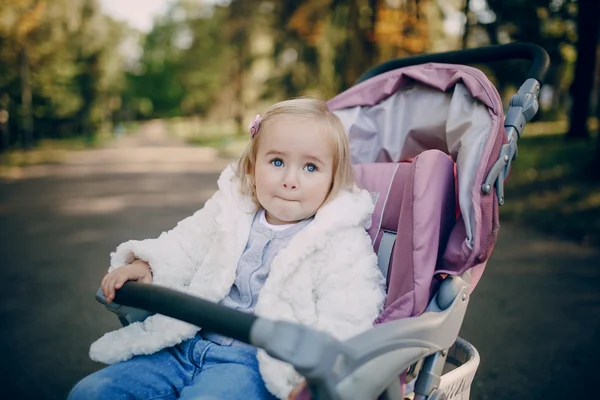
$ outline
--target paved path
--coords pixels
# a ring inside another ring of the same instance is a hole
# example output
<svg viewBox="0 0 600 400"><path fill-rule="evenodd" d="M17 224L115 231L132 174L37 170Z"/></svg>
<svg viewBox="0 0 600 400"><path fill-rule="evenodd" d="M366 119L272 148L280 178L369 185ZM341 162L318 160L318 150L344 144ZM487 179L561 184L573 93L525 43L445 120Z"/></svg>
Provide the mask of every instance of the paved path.
<svg viewBox="0 0 600 400"><path fill-rule="evenodd" d="M101 367L87 359L89 344L108 330L119 327L116 319L95 302L93 295L107 267L109 251L125 239L153 237L199 208L216 187L216 178L227 162L217 159L214 150L187 147L165 140L160 122L144 125L139 135L124 140L107 149L76 153L63 165L29 168L19 180L0 182L0 287L3 299L0 303L0 339L2 399L63 399L75 381ZM591 393L598 372L600 315L600 265L597 251L553 240L510 226L502 226L500 239L482 281L474 294L461 335L474 343L481 353L482 363L471 394L473 399L563 399Z"/></svg>

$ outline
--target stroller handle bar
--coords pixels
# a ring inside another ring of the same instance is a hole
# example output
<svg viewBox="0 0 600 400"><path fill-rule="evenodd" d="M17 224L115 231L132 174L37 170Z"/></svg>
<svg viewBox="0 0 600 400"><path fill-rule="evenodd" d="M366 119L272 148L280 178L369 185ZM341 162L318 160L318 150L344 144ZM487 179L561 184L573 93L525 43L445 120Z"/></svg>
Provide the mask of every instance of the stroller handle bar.
<svg viewBox="0 0 600 400"><path fill-rule="evenodd" d="M225 335L263 349L271 356L289 363L306 378L313 398L332 400L360 400L377 397L384 392L386 399L395 398L400 389L398 376L410 366L429 356L433 356L451 347L458 335L468 304L469 284L461 277L454 276L445 279L423 315L381 324L345 341L338 340L328 334L297 323L270 320L214 303L189 294L158 286L127 281L116 293L115 302L108 304L99 289L95 298L120 317L126 311L119 308L148 310L148 315L158 313L199 326L204 330ZM415 388L416 393L430 393L439 383L437 367L427 367L424 363L423 372L417 380Z"/></svg>
<svg viewBox="0 0 600 400"><path fill-rule="evenodd" d="M214 331L237 340L250 344L250 338L251 328L257 319L255 315L238 311L188 294L163 287L132 282L127 282L122 288L116 291L114 303L165 315L202 327L207 331Z"/></svg>
<svg viewBox="0 0 600 400"><path fill-rule="evenodd" d="M545 77L550 65L550 58L546 50L536 44L523 42L517 42L508 44L488 46L477 48L453 51L434 54L428 54L391 60L376 66L369 70L359 79L357 83L361 82L380 74L399 68L433 62L437 63L466 64L488 63L505 60L518 59L525 59L531 61L532 64L527 75L527 79L532 78L536 80L541 84Z"/></svg>

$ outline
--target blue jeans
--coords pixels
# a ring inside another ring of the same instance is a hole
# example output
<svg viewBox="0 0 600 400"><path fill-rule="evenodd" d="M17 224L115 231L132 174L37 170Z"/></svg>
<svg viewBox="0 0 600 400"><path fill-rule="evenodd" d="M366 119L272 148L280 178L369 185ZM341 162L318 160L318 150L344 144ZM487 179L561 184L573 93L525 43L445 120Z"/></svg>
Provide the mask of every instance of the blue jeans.
<svg viewBox="0 0 600 400"><path fill-rule="evenodd" d="M119 399L201 399L205 400L250 399L276 399L267 390L258 369L258 362L256 356L256 349L250 346L223 346L204 339L199 335L193 338L150 355L137 356L129 360L112 365L98 371L81 380L72 390L68 400Z"/></svg>

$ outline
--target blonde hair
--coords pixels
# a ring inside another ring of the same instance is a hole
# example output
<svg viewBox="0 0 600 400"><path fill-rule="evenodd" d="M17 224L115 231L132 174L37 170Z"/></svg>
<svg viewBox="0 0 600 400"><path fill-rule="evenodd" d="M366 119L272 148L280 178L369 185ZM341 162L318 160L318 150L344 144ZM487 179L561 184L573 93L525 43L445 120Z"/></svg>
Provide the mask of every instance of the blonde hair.
<svg viewBox="0 0 600 400"><path fill-rule="evenodd" d="M344 126L338 117L330 111L324 101L312 98L297 98L275 103L261 117L260 126L238 160L237 175L240 181L240 192L251 197L255 204L260 207L255 188L253 173L256 162L257 153L262 137L261 133L272 119L283 116L288 116L317 121L322 127L323 133L333 140L334 146L334 153L332 177L332 185L323 205L342 190L352 188L355 182L353 170L351 166L348 140Z"/></svg>

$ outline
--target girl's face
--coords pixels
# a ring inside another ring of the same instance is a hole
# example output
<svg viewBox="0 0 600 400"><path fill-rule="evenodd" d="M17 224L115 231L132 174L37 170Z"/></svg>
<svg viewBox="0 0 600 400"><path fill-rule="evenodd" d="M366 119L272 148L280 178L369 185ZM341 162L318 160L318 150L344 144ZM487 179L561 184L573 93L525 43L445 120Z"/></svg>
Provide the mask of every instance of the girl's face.
<svg viewBox="0 0 600 400"><path fill-rule="evenodd" d="M266 218L269 223L279 225L300 221L314 214L324 202L330 190L332 184L334 153L334 144L317 127L314 120L302 120L294 117L278 116L268 122L260 132L261 138L259 143L254 171L254 179L258 201L266 212Z"/></svg>

